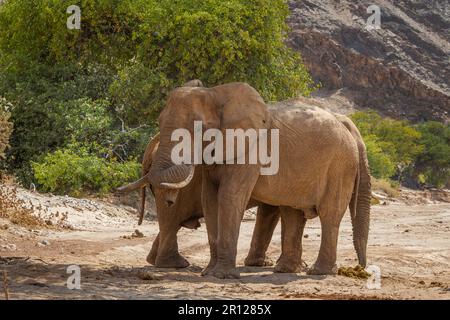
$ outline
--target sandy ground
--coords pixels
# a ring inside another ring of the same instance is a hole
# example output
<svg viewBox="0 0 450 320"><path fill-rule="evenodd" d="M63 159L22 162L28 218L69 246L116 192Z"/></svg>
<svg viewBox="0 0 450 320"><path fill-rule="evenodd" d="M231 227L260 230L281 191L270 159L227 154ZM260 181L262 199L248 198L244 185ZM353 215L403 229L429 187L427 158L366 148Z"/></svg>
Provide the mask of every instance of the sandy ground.
<svg viewBox="0 0 450 320"><path fill-rule="evenodd" d="M241 273L241 280L220 280L200 275L201 269L208 263L209 255L205 225L197 230L183 229L179 234L180 251L192 264L186 269L159 269L146 264L145 258L158 231L157 221L147 220L139 228L145 237L127 239L122 237L133 233L137 226L133 208L109 204L96 200L80 200L64 197L50 197L23 191L21 195L46 212L67 212L65 223L75 230L26 229L0 219L0 271L5 270L7 274L10 299L450 299L450 203L421 203L409 206L397 201L372 207L372 219L368 253L369 264L378 266L381 271L381 289L368 289L366 280L349 278L342 276L309 276L305 273L291 274L273 274L272 267L256 268L243 267L243 261L248 251L254 224L253 220L246 219L242 224L238 252L238 263ZM347 213L342 223L338 251L338 266L355 266L357 262L352 243L350 218ZM316 219L308 222L305 233L303 258L309 266L315 261L320 243L320 222ZM81 289L69 290L66 285L68 277L67 267L74 264L81 267ZM278 226L267 254L275 261L280 253L280 230ZM0 280L0 299L4 298L2 285Z"/></svg>

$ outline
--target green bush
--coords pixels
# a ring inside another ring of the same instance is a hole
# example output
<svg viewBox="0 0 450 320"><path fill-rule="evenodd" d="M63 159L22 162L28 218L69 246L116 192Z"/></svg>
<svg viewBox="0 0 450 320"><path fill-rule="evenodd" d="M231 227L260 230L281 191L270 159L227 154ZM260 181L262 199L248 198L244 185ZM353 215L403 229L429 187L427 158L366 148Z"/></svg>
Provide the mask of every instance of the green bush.
<svg viewBox="0 0 450 320"><path fill-rule="evenodd" d="M168 0L152 1L132 1L130 12L141 12L139 18L142 22L135 34L137 46L137 57L119 71L120 76L112 87L112 95L117 98L119 106L127 111L122 116L131 123L138 121L135 115L151 115L160 112L165 96L170 89L194 78L200 79L208 86L237 81L248 82L256 88L266 100L282 100L299 95L308 95L314 88L312 80L303 64L299 54L288 48L284 41L287 35L287 26L286 21L289 11L285 0L231 0L227 1L205 0ZM140 121L148 121L149 118L141 118Z"/></svg>
<svg viewBox="0 0 450 320"><path fill-rule="evenodd" d="M169 91L188 80L199 78L208 86L234 81L246 81L256 87L267 100L278 100L302 94L307 96L313 89L313 83L301 60L300 56L285 45L287 26L288 7L285 0L232 0L226 1L204 0L84 0L74 2L70 0L17 0L4 2L0 7L0 93L15 106L10 115L15 128L10 140L11 147L7 154L9 168L26 187L40 174L32 168L31 163L42 163L44 157L65 150L73 143L89 144L89 156L104 159L116 158L120 162L127 162L142 155L148 138L157 128L155 121ZM81 30L68 30L66 26L67 15L66 8L77 3L81 9Z"/></svg>
<svg viewBox="0 0 450 320"><path fill-rule="evenodd" d="M13 124L9 121L10 116L9 109L11 108L11 104L7 103L7 102L4 98L0 97L0 160L4 160L4 153L7 147L9 147L9 138L11 134L13 128Z"/></svg>
<svg viewBox="0 0 450 320"><path fill-rule="evenodd" d="M372 135L369 135L364 138L367 150L369 164L371 173L374 177L384 179L388 179L394 175L396 171L396 167L393 161L388 154L384 153L381 147L378 138Z"/></svg>
<svg viewBox="0 0 450 320"><path fill-rule="evenodd" d="M94 192L105 193L109 192L128 181L135 180L138 176L140 164L135 161L119 162L113 158L107 159L93 155L88 148L78 145L74 145L47 155L39 162L33 162L32 166L35 178L43 190L60 194L69 194L74 196L78 196L87 192Z"/></svg>
<svg viewBox="0 0 450 320"><path fill-rule="evenodd" d="M5 156L5 151L8 146L9 148L9 137L11 134L13 127L12 123L9 120L10 115L9 110L11 106L4 98L0 97L0 160L3 160Z"/></svg>
<svg viewBox="0 0 450 320"><path fill-rule="evenodd" d="M372 175L376 178L383 179L395 179L399 182L409 180L417 184L426 184L438 187L449 185L450 177L450 125L432 121L414 125L408 122L384 118L374 111L357 112L350 116L359 129L367 146L369 163Z"/></svg>
<svg viewBox="0 0 450 320"><path fill-rule="evenodd" d="M418 125L418 130L422 135L420 143L425 146L424 150L418 157L415 167L415 174L418 175L422 174L422 182L430 184L439 187L448 186L450 181L450 124L444 124L432 121Z"/></svg>
<svg viewBox="0 0 450 320"><path fill-rule="evenodd" d="M286 46L288 7L285 0L231 0L227 1L205 0L109 0L83 0L79 2L82 20L81 30L68 30L66 26L66 8L74 2L67 0L43 0L39 1L17 0L7 2L0 7L0 64L6 72L16 76L25 73L42 74L36 71L36 66L70 65L83 66L94 63L106 66L117 75L111 93L118 105L113 107L123 111L121 118L130 125L147 124L154 120L162 105L168 91L190 79L199 78L208 86L234 81L245 81L256 87L266 100L281 100L298 95L308 95L314 88L313 83L298 54ZM57 75L54 80L60 82Z"/></svg>

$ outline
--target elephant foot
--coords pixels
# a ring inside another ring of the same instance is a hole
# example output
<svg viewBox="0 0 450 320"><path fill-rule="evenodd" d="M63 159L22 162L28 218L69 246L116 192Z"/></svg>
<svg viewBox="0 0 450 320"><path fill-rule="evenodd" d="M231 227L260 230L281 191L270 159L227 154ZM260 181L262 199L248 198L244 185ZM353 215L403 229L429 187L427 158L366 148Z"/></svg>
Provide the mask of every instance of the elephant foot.
<svg viewBox="0 0 450 320"><path fill-rule="evenodd" d="M276 273L298 273L302 271L303 271L302 263L301 262L301 258L299 262L298 259L286 259L282 257L281 257L278 261L274 269L275 274Z"/></svg>
<svg viewBox="0 0 450 320"><path fill-rule="evenodd" d="M206 268L203 269L201 273L202 276L206 276L210 274L211 270L215 267L216 263L216 261L210 260L210 261Z"/></svg>
<svg viewBox="0 0 450 320"><path fill-rule="evenodd" d="M154 266L160 268L185 268L189 266L190 264L184 257L179 254L178 254L170 256L162 257L158 256L155 261Z"/></svg>
<svg viewBox="0 0 450 320"><path fill-rule="evenodd" d="M256 267L273 266L273 263L274 264L272 260L266 257L253 257L247 256L249 257L245 258L244 263L245 266L254 266Z"/></svg>
<svg viewBox="0 0 450 320"><path fill-rule="evenodd" d="M336 275L337 273L337 268L336 264L332 265L331 267L329 266L322 266L316 263L313 267L307 270L307 274L310 275Z"/></svg>
<svg viewBox="0 0 450 320"><path fill-rule="evenodd" d="M234 267L229 267L221 265L216 265L213 267L208 269L208 266L202 273L203 276L212 276L221 279L238 279L240 278L240 274L238 270Z"/></svg>
<svg viewBox="0 0 450 320"><path fill-rule="evenodd" d="M156 263L157 252L152 250L148 255L146 259L147 262L152 265L155 265Z"/></svg>

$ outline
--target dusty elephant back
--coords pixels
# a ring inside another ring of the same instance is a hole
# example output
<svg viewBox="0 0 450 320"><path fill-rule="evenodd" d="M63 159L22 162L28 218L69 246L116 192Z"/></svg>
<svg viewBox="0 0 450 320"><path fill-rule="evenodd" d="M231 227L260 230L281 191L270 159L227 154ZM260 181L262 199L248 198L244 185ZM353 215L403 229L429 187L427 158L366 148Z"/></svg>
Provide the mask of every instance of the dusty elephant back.
<svg viewBox="0 0 450 320"><path fill-rule="evenodd" d="M325 195L328 187L332 181L350 177L352 189L357 172L358 162L358 151L356 143L351 134L333 114L320 108L308 105L294 106L287 104L278 104L276 108L268 108L272 118L272 128L279 129L279 169L277 174L272 176L261 176L258 181L253 194L257 200L275 206L280 205L291 206L295 208L311 208L317 206ZM284 203L280 203L278 199L283 199ZM270 194L265 190L271 190ZM293 175L297 179L292 179Z"/></svg>

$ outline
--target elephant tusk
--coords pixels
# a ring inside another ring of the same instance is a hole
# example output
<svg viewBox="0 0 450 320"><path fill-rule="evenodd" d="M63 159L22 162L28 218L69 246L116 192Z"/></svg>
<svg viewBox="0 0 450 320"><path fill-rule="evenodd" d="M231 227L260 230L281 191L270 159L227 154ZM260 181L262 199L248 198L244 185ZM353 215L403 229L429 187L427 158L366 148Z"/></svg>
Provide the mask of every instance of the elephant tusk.
<svg viewBox="0 0 450 320"><path fill-rule="evenodd" d="M180 182L174 183L163 183L165 182L160 183L160 186L165 188L172 189L179 189L183 188L189 184L194 176L195 168L194 166L190 166L190 169L189 174L185 180Z"/></svg>
<svg viewBox="0 0 450 320"><path fill-rule="evenodd" d="M149 183L148 180L148 174L142 177L138 180L132 183L122 187L117 188L116 191L116 192L121 193L128 193L135 190L140 189L144 187Z"/></svg>

